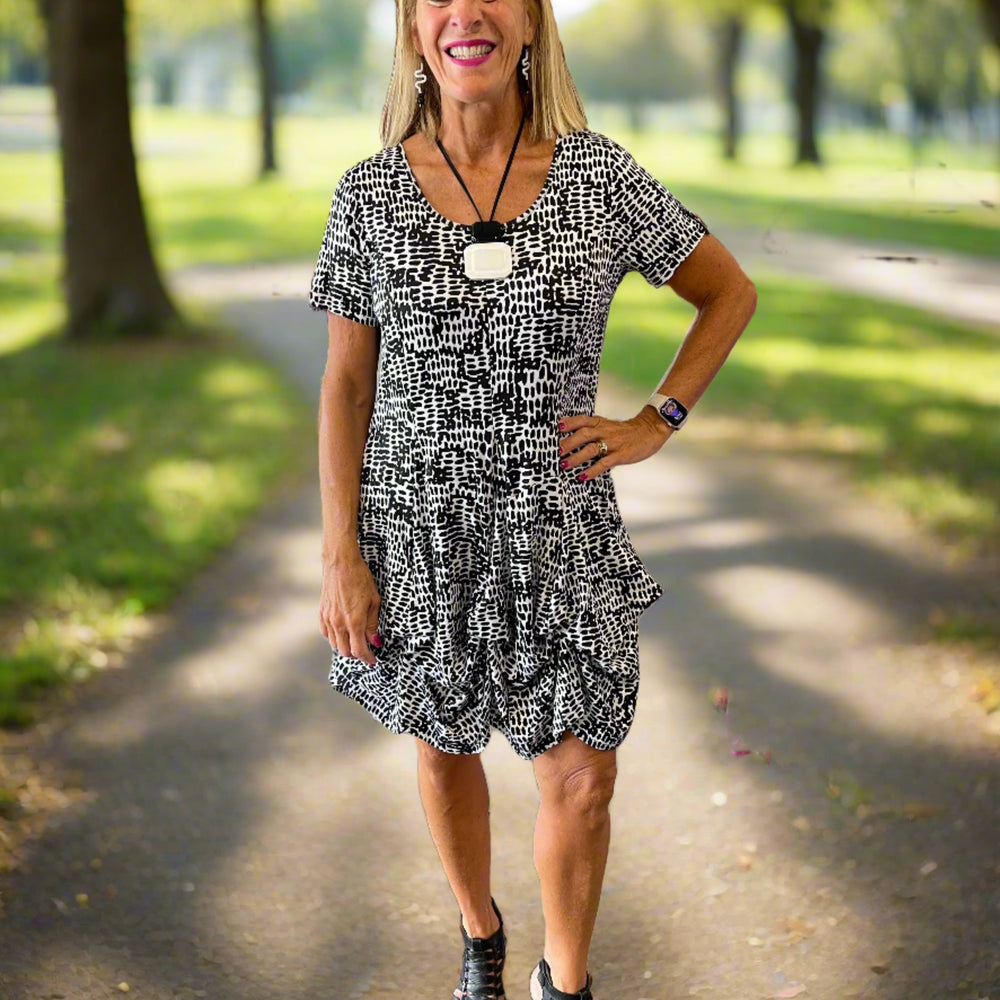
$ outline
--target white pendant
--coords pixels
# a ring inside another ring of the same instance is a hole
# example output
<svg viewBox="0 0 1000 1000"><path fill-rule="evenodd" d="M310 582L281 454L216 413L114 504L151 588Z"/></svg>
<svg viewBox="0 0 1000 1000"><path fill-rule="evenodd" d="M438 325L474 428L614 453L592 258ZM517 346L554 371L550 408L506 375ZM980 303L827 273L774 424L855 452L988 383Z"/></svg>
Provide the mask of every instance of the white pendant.
<svg viewBox="0 0 1000 1000"><path fill-rule="evenodd" d="M511 274L513 262L511 249L509 244L498 242L472 243L464 249L465 274L469 279L479 280L505 278Z"/></svg>

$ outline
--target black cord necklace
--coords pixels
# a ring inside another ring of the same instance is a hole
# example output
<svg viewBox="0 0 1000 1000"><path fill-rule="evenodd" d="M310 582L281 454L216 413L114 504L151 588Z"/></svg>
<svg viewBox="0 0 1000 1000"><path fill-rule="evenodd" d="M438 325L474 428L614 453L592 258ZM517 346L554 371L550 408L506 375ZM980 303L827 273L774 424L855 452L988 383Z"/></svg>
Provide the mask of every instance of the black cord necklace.
<svg viewBox="0 0 1000 1000"><path fill-rule="evenodd" d="M508 177L523 130L526 116L523 114L493 205L489 220L484 220L468 188L440 140L436 138L436 143L444 158L472 205L479 219L472 227L473 244L465 248L464 254L466 274L471 279L505 278L511 273L513 260L510 246L499 241L503 233L503 225L495 221L494 217Z"/></svg>

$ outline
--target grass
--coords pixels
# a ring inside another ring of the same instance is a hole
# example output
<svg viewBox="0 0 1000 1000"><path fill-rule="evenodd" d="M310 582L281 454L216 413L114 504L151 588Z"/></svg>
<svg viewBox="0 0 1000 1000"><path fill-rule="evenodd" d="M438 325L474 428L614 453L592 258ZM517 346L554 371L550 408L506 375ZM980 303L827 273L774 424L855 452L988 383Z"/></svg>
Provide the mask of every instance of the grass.
<svg viewBox="0 0 1000 1000"><path fill-rule="evenodd" d="M315 422L293 389L237 339L212 323L152 338L78 345L54 337L63 315L58 292L58 170L52 152L27 150L0 155L0 383L0 725L25 725L37 718L52 687L117 662L148 626L150 612L165 605L218 550L231 542L264 499L307 468ZM187 262L226 256L194 230L176 255ZM230 179L234 195L229 212L242 210ZM167 200L151 199L154 216ZM231 230L228 216L218 223Z"/></svg>
<svg viewBox="0 0 1000 1000"><path fill-rule="evenodd" d="M1000 548L1000 344L995 333L982 332L911 309L842 293L808 281L758 278L759 301L756 317L697 409L699 418L713 418L717 432L743 445L750 427L756 446L771 445L836 459L873 492L908 509L921 526L942 536L967 553ZM620 290L611 316L603 366L648 393L651 373L664 371L690 322L690 309L677 297L650 289L638 276L629 275Z"/></svg>
<svg viewBox="0 0 1000 1000"><path fill-rule="evenodd" d="M267 366L221 332L189 332L146 341L130 340L78 346L47 337L0 357L4 389L0 402L0 447L4 456L0 479L0 724L24 724L34 716L33 694L65 677L79 677L111 661L142 628L145 611L162 606L218 549L232 541L247 518L282 481L304 470L312 423L295 393Z"/></svg>
<svg viewBox="0 0 1000 1000"><path fill-rule="evenodd" d="M44 145L51 123L44 95L0 91L0 115L16 116L23 148L0 153L0 449L0 721L25 722L33 715L34 691L114 661L141 627L147 610L162 605L239 527L301 455L313 421L274 373L225 335L196 335L141 343L69 346L47 335L61 320L58 290L59 173L55 152ZM967 549L995 546L998 539L998 352L995 338L920 313L835 292L806 282L759 278L760 304L753 324L698 410L699 416L744 440L747 417L754 421L755 439L837 458L872 489L907 507L921 523ZM751 137L737 166L716 160L714 136L663 131L633 136L600 109L591 124L620 140L712 225L806 229L1000 257L995 149L929 146L923 165L913 166L906 145L888 136L827 136L825 169L789 169L789 144L776 136ZM237 264L315 257L335 182L345 168L378 148L374 116L287 117L279 128L280 178L255 183L255 123L249 119L143 108L134 119L141 177L158 256L168 270L202 263ZM648 392L649 371L663 371L690 318L685 304L632 278L621 288L609 330L606 365Z"/></svg>

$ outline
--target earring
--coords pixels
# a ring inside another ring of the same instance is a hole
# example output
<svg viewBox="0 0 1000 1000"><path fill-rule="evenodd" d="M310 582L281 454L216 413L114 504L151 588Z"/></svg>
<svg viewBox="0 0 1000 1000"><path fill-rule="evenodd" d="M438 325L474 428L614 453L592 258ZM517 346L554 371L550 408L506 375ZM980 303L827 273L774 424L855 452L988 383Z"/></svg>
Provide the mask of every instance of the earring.
<svg viewBox="0 0 1000 1000"><path fill-rule="evenodd" d="M530 89L530 78L529 74L530 68L530 59L529 57L530 47L525 45L521 65L521 71L528 89Z"/></svg>
<svg viewBox="0 0 1000 1000"><path fill-rule="evenodd" d="M423 87L427 82L427 76L424 70L424 65L422 60L420 65L414 73L415 87L418 95L417 100L418 108L423 109L425 100L423 92Z"/></svg>

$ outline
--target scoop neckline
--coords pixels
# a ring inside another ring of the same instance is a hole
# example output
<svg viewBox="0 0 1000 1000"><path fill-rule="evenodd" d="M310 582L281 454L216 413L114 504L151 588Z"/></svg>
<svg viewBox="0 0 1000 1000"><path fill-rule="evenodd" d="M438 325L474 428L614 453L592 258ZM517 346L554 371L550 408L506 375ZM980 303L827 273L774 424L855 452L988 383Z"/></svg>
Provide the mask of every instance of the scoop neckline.
<svg viewBox="0 0 1000 1000"><path fill-rule="evenodd" d="M472 225L458 222L443 215L432 205L418 182L410 164L404 148L401 141L397 146L407 177L427 211L442 222L458 229L470 230ZM551 161L543 184L537 196L530 206L517 216L500 224L506 227L519 223L535 211L546 195L550 187L563 140L568 137L565 135L557 135Z"/></svg>

